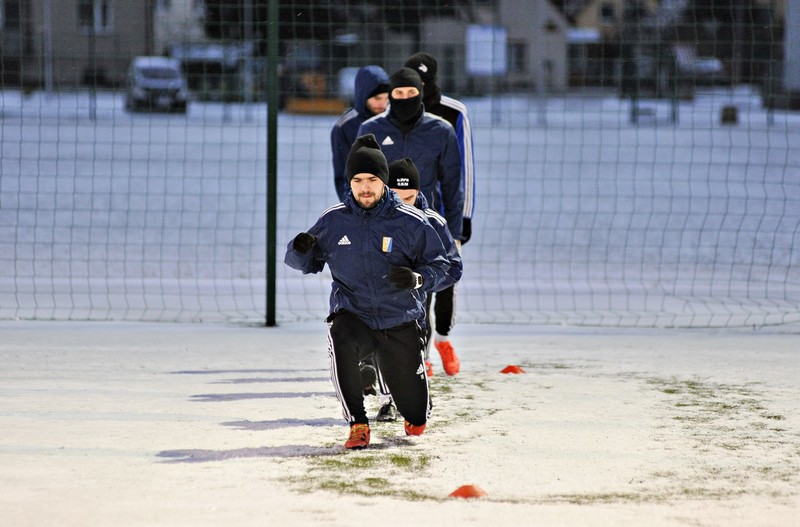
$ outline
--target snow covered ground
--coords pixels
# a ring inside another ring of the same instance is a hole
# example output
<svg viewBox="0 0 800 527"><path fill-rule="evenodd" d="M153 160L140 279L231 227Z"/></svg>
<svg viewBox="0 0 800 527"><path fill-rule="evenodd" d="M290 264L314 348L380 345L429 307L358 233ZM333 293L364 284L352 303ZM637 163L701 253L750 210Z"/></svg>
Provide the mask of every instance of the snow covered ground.
<svg viewBox="0 0 800 527"><path fill-rule="evenodd" d="M689 330L556 328L469 324L459 326L454 340L462 360L462 371L456 377L444 377L437 359L431 385L435 408L424 436L405 438L400 423L375 423L371 448L356 453L343 450L346 429L329 379L324 324L317 322L291 323L269 329L244 325L123 322L48 322L0 321L0 523L14 527L63 526L350 526L354 524L516 526L785 526L795 523L800 513L800 362L797 325L763 330ZM487 495L476 499L450 498L449 494L463 485L478 485ZM505 375L499 371L510 363L524 367L525 374ZM378 411L374 397L367 408Z"/></svg>

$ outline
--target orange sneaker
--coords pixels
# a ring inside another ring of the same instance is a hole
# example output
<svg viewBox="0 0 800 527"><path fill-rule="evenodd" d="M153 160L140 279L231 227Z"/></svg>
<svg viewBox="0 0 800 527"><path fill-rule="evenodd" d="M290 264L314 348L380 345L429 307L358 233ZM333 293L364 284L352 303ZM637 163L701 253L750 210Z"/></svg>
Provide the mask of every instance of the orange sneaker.
<svg viewBox="0 0 800 527"><path fill-rule="evenodd" d="M404 426L406 435L411 435L418 436L422 435L426 427L426 424L418 425L414 425L408 422L409 421L404 421Z"/></svg>
<svg viewBox="0 0 800 527"><path fill-rule="evenodd" d="M349 438L344 445L346 449L364 449L369 445L370 437L370 429L368 424L356 423L351 425Z"/></svg>
<svg viewBox="0 0 800 527"><path fill-rule="evenodd" d="M434 344L441 357L443 368L448 375L454 375L458 373L460 369L460 361L454 349L449 341L436 342L435 340Z"/></svg>
<svg viewBox="0 0 800 527"><path fill-rule="evenodd" d="M431 377L434 375L433 370L433 365L430 361L426 360L425 359L426 373L427 377Z"/></svg>

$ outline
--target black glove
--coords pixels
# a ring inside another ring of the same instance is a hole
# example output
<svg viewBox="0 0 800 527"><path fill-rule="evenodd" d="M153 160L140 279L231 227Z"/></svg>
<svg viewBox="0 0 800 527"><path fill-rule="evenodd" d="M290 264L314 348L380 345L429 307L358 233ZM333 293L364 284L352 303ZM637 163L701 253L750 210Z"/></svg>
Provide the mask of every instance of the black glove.
<svg viewBox="0 0 800 527"><path fill-rule="evenodd" d="M461 244L464 245L470 240L472 232L471 225L471 218L463 218L462 229L462 233Z"/></svg>
<svg viewBox="0 0 800 527"><path fill-rule="evenodd" d="M310 234L306 232L302 232L295 237L292 244L292 249L302 254L308 253L312 248L316 242L317 238Z"/></svg>
<svg viewBox="0 0 800 527"><path fill-rule="evenodd" d="M410 268L404 267L395 267L388 273L387 277L398 289L417 289L422 286L423 280L422 276L418 273L413 272Z"/></svg>

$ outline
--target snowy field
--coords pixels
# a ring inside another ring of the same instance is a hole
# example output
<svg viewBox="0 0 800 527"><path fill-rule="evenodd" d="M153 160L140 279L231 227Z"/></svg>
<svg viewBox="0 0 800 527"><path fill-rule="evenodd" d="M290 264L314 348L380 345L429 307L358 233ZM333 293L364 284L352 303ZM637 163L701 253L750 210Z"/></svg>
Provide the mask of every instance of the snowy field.
<svg viewBox="0 0 800 527"><path fill-rule="evenodd" d="M475 127L478 194L474 237L465 248L465 276L459 287L459 320L452 338L463 364L461 374L447 378L434 359L433 414L424 436L407 439L400 424L375 424L371 449L345 453L346 428L329 379L325 329L328 277L304 277L280 264L285 244L333 201L327 136L334 117L279 116L278 328L263 328L266 255L266 119L264 106L193 104L187 116L127 114L114 94L23 95L0 91L0 524L14 526L341 526L368 523L387 525L784 527L800 516L800 276L800 115L767 113L749 90L708 92L680 105L678 123L671 123L669 102L644 102L652 113L631 125L629 104L612 97L468 99ZM471 500L448 497L461 485L478 485L487 496ZM722 126L718 114L725 104L739 108L739 125ZM519 364L527 373L503 376L501 368ZM663 329L659 327L696 326L713 329Z"/></svg>
<svg viewBox="0 0 800 527"><path fill-rule="evenodd" d="M431 384L434 412L424 435L407 439L400 423L375 423L371 447L358 453L343 450L346 428L328 376L324 325L318 322L293 323L270 329L219 324L0 321L0 524L16 527L245 526L328 527L372 523L388 526L697 527L787 527L800 516L800 363L797 326L758 330L725 330L542 328L518 325L461 325L456 340L463 369L456 377L443 376L437 359ZM465 484L480 487L487 495L476 499L450 498L449 494ZM511 363L523 367L525 374L505 375L499 371ZM378 410L374 396L367 404L371 416Z"/></svg>
<svg viewBox="0 0 800 527"><path fill-rule="evenodd" d="M477 193L473 240L464 248L465 274L459 288L459 320L463 322L644 327L750 327L800 321L800 149L800 114L764 111L756 94L744 89L699 91L694 101L680 101L675 124L670 101L643 101L638 125L630 122L630 102L611 96L528 97L514 96L466 100L472 114L476 147ZM23 94L0 91L1 182L0 187L0 319L36 319L253 322L264 319L266 300L266 108L262 105L191 104L188 115L127 114L117 94ZM329 276L304 277L281 264L285 244L335 201L330 168L329 131L336 116L279 115L277 235L277 317L280 322L320 319L326 313ZM736 106L740 122L732 126L719 123L723 106Z"/></svg>

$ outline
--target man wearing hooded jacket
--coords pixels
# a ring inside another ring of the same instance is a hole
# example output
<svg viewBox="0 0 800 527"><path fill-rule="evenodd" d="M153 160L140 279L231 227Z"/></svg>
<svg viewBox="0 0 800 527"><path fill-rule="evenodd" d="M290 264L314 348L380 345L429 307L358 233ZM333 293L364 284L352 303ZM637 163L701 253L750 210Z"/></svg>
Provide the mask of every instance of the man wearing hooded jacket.
<svg viewBox="0 0 800 527"><path fill-rule="evenodd" d="M344 448L359 449L369 446L370 433L359 366L361 360L374 351L382 378L391 392L398 410L405 419L404 428L407 435L422 435L430 409L430 400L422 355L422 327L425 321L424 294L434 291L448 280L449 262L439 236L420 210L403 203L387 186L389 167L373 135L356 139L347 160L346 172L351 184L343 202L327 209L307 232L299 233L288 245L285 257L286 264L307 274L321 272L327 263L333 278L328 321L332 381L351 431Z"/></svg>
<svg viewBox="0 0 800 527"><path fill-rule="evenodd" d="M462 160L455 130L451 124L444 119L426 112L422 102L423 92L422 79L416 70L405 67L390 75L389 111L364 122L359 129L359 134L374 133L389 163L408 156L418 169L420 176L420 189L430 207L445 217L449 231L455 240L463 239L464 213L464 182L462 178ZM460 369L460 361L448 339L447 335L453 323L454 288L450 287L439 293L433 309L449 307L449 317L436 313L436 335L443 342L434 342L441 357L443 368L448 375L456 375ZM428 375L432 375L432 364L426 359ZM440 302L439 295L445 295Z"/></svg>
<svg viewBox="0 0 800 527"><path fill-rule="evenodd" d="M367 119L385 111L388 104L389 76L379 65L367 65L358 70L355 78L353 107L342 114L331 130L331 143L335 190L340 201L342 201L349 185L345 173L345 165L348 154L356 138L359 126Z"/></svg>

